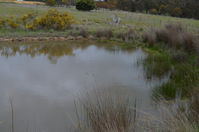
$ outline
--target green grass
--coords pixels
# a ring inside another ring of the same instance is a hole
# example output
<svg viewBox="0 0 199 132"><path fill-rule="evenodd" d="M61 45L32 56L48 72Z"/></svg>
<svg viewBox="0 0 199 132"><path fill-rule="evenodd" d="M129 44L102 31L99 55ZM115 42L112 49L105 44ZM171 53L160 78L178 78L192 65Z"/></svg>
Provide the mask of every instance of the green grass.
<svg viewBox="0 0 199 132"><path fill-rule="evenodd" d="M79 11L77 10L73 7L53 7L38 5L28 5L9 3L0 3L0 16L3 17L8 17L12 16L15 17L19 17L28 13L35 12L41 15L47 12L50 8L55 8L62 12L66 11L71 13L79 21L78 25L83 27L87 29L92 32L93 31L95 31L99 29L105 29L110 28L115 32L125 31L131 27L139 31L142 31L148 28L155 27L160 27L168 23L180 23L186 27L189 30L193 32L198 33L199 31L199 20L178 18L166 16L151 15L147 14L146 14L121 11L114 10L116 11L103 10L103 9L99 10L95 10L90 12ZM121 24L116 26L115 25L111 25L110 22L112 21L112 17L115 13L116 14L121 18ZM4 32L0 32L0 36L8 36L11 35L12 37L13 32L7 30L6 35ZM26 35L21 31L17 31L13 33L16 34L23 36ZM30 32L29 35L35 34L34 32ZM54 33L55 36L58 33Z"/></svg>
<svg viewBox="0 0 199 132"><path fill-rule="evenodd" d="M168 48L164 48L160 46L153 46L151 47L147 47L146 50L149 54L147 58L143 60L143 64L145 72L146 78L150 80L155 78L157 79L161 79L167 76L169 80L157 87L153 88L153 90L152 97L156 100L158 100L162 98L162 97L168 100L175 99L177 95L183 98L189 98L193 92L194 88L196 88L199 82L199 66L198 62L199 56L195 53L188 53L182 50L175 50Z"/></svg>

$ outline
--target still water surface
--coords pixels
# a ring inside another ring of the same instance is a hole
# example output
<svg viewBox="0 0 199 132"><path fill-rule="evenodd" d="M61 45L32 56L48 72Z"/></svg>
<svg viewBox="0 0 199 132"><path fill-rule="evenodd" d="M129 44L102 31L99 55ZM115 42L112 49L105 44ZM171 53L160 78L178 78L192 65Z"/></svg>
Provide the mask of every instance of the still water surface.
<svg viewBox="0 0 199 132"><path fill-rule="evenodd" d="M95 44L92 42L56 42L52 43L48 42L44 43L20 44L1 44L0 47L0 123L0 132L10 132L11 120L11 113L9 99L12 99L14 111L14 122L15 132L67 132L74 122L74 100L84 91L88 91L95 88L110 89L114 92L121 91L117 94L127 94L138 100L138 107L141 109L145 109L151 106L151 87L160 83L154 80L150 82L145 80L143 67L141 65L137 66L138 60L145 58L146 54L140 49L128 50L122 50L111 44Z"/></svg>

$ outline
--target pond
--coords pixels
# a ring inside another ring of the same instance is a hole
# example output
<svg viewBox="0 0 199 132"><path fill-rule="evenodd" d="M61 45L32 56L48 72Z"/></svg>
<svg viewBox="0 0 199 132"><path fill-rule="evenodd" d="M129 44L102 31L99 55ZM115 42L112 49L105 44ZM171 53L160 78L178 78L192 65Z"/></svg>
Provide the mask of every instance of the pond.
<svg viewBox="0 0 199 132"><path fill-rule="evenodd" d="M0 45L0 116L0 131L9 132L11 128L11 108L10 103L13 104L15 132L38 132L67 132L75 121L74 116L74 100L80 97L80 95L87 91L97 88L98 89L108 89L117 94L129 95L137 100L138 109L139 108L144 110L152 107L153 102L151 98L152 91L152 87L160 85L162 81L153 79L149 81L145 79L144 74L143 65L138 65L138 61L143 59L148 55L140 49L124 50L121 49L111 42L110 43L82 42L76 42L71 41L67 42L57 42L13 43L15 44L4 43Z"/></svg>

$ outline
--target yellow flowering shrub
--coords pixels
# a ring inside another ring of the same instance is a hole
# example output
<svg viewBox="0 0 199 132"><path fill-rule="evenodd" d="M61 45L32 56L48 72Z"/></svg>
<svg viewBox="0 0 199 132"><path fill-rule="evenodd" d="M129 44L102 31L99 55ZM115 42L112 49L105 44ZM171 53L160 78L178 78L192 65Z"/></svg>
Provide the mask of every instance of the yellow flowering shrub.
<svg viewBox="0 0 199 132"><path fill-rule="evenodd" d="M20 26L17 22L16 19L15 19L12 17L4 19L0 18L0 28L8 28L15 29L19 27Z"/></svg>
<svg viewBox="0 0 199 132"><path fill-rule="evenodd" d="M29 29L33 30L40 29L47 29L62 30L67 29L70 25L75 23L75 20L73 16L66 12L67 13L61 13L54 9L50 10L49 10L46 15L39 17L36 18L32 23L27 25L26 28Z"/></svg>
<svg viewBox="0 0 199 132"><path fill-rule="evenodd" d="M0 19L0 28L4 27L5 25L5 20L1 18Z"/></svg>
<svg viewBox="0 0 199 132"><path fill-rule="evenodd" d="M23 24L25 26L30 23L32 23L34 19L35 19L37 15L34 13L30 13L28 14L27 14L23 16L19 19L19 22Z"/></svg>
<svg viewBox="0 0 199 132"><path fill-rule="evenodd" d="M64 30L71 26L71 24L77 23L76 22L73 16L66 12L65 13L61 13L58 11L54 9L50 10L44 15L42 16L37 16L36 14L32 13L27 14L17 19L12 17L4 19L0 19L0 28L10 28L14 29L18 28L30 30L38 30L42 29L47 30L51 29L58 30Z"/></svg>
<svg viewBox="0 0 199 132"><path fill-rule="evenodd" d="M21 25L20 24L19 25L15 19L11 17L12 18L8 18L5 20L5 24L4 24L6 28L16 29L17 28Z"/></svg>

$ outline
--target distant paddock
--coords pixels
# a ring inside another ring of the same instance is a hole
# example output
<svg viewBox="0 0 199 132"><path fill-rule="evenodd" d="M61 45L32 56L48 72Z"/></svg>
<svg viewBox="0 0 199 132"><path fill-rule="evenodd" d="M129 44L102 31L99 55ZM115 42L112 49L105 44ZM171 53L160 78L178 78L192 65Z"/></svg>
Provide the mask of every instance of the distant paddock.
<svg viewBox="0 0 199 132"><path fill-rule="evenodd" d="M46 3L42 2L30 1L24 1L10 0L0 0L0 2L9 2L21 4L29 4L40 5L44 5Z"/></svg>

